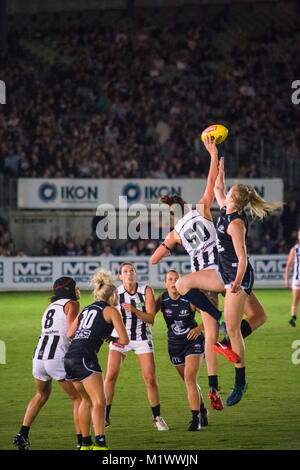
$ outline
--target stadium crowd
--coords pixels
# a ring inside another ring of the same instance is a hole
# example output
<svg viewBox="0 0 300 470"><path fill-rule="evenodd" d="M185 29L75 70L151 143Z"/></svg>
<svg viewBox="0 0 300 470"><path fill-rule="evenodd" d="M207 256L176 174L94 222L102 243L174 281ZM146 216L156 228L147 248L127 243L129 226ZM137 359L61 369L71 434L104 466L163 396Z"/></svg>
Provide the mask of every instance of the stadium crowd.
<svg viewBox="0 0 300 470"><path fill-rule="evenodd" d="M267 145L275 138L280 138L291 159L299 160L300 127L293 125L300 120L298 106L291 106L290 89L286 89L286 80L297 76L300 55L297 43L290 41L289 55L274 57L274 50L283 33L274 26L262 36L251 36L243 47L234 46L225 53L217 40L227 27L227 18L220 14L209 25L190 22L186 24L178 22L178 18L171 19L165 27L148 24L146 20L139 20L127 30L104 26L100 22L89 25L81 21L81 17L66 18L62 27L54 20L41 28L37 22L20 32L11 25L8 39L9 51L2 72L6 80L9 99L3 113L0 109L0 149L1 171L12 176L34 177L101 178L142 178L206 177L208 160L199 137L200 131L216 120L230 126L230 142L225 143L223 149L227 162L227 175L241 177L270 176L258 160L257 139L265 137L265 152L273 152ZM21 38L47 45L49 54L54 54L54 60L43 67L24 48ZM234 150L234 138L242 136L244 140L239 149L239 167L229 164Z"/></svg>
<svg viewBox="0 0 300 470"><path fill-rule="evenodd" d="M139 17L128 28L103 25L100 17L92 23L83 22L80 15L66 15L63 22L56 14L45 25L33 17L23 29L17 28L12 17L8 37L8 53L2 60L2 73L7 86L8 103L0 109L0 171L9 177L126 178L187 178L206 177L209 160L200 139L200 131L213 122L222 122L230 128L230 137L221 147L226 160L226 176L247 177L282 176L275 164L267 167L259 157L258 140L264 137L264 153L272 160L275 140L277 150L280 146L286 150L287 160L299 165L300 149L299 106L291 105L290 88L285 86L290 77L297 77L300 63L300 45L291 39L297 28L296 19L288 33L272 23L263 33L252 32L241 45L233 43L231 48L222 48L221 43L230 22L227 7L208 23L184 22L176 15L163 26ZM99 241L93 233L87 240L66 239L59 234L45 240L40 255L82 255L151 254L158 241L129 241L121 246ZM279 225L273 217L267 218L260 228L260 243L249 246L250 253L287 253L294 240L299 223L299 204L292 200L285 208ZM0 227L0 256L25 255L17 250L4 222ZM27 41L33 46L41 43L45 47L42 58L34 47L29 53ZM234 164L235 138L240 136L238 165ZM288 52L282 57L279 45L283 40Z"/></svg>

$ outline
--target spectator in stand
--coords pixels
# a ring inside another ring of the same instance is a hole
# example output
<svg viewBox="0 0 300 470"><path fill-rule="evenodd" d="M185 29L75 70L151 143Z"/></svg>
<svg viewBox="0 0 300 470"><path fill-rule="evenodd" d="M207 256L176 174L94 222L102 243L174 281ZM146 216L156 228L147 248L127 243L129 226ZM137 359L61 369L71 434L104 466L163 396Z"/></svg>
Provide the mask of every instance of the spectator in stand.
<svg viewBox="0 0 300 470"><path fill-rule="evenodd" d="M294 241L292 237L292 233L297 231L299 226L300 211L297 203L295 200L291 200L288 205L284 206L282 217L283 235L284 239L289 247L291 247Z"/></svg>

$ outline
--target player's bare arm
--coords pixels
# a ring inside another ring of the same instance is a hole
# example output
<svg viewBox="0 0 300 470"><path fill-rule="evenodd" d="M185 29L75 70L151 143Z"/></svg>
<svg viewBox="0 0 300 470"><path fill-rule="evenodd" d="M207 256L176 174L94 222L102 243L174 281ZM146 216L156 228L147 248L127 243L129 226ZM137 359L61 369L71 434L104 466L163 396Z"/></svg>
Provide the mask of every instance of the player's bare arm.
<svg viewBox="0 0 300 470"><path fill-rule="evenodd" d="M175 230L172 230L165 239L163 243L158 247L152 255L150 259L151 264L155 264L159 263L162 259L171 255L172 250L176 244L180 244L182 243L180 238L178 234Z"/></svg>
<svg viewBox="0 0 300 470"><path fill-rule="evenodd" d="M197 205L197 209L201 215L211 220L210 208L212 204L215 197L214 190L216 179L218 175L218 150L215 141L212 136L208 135L203 139L207 151L209 152L211 158L209 171L207 179L207 183L205 191L202 197L199 201Z"/></svg>
<svg viewBox="0 0 300 470"><path fill-rule="evenodd" d="M68 332L71 327L73 323L78 315L80 310L80 303L77 301L71 300L64 306L64 310L67 316L67 324ZM74 332L75 333L76 329Z"/></svg>
<svg viewBox="0 0 300 470"><path fill-rule="evenodd" d="M244 222L240 219L237 219L230 223L228 230L228 234L232 237L232 240L238 261L238 267L235 280L231 285L231 291L234 293L238 293L241 289L241 285L247 266L247 256L245 242L245 232L246 230Z"/></svg>
<svg viewBox="0 0 300 470"><path fill-rule="evenodd" d="M215 183L214 190L215 196L219 205L220 208L224 207L225 201L225 184L224 177L225 179L224 164L224 157L221 157L219 162L218 173Z"/></svg>
<svg viewBox="0 0 300 470"><path fill-rule="evenodd" d="M113 307L109 306L106 306L103 312L103 316L105 320L109 323L113 323L114 327L118 334L117 342L121 345L127 345L129 342L129 338L125 327L120 314L118 310Z"/></svg>

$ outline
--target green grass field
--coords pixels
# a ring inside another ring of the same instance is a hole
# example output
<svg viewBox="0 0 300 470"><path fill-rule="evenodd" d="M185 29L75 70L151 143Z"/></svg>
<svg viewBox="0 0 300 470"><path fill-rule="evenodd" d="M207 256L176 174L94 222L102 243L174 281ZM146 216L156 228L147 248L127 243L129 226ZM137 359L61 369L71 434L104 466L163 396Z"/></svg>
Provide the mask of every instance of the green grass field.
<svg viewBox="0 0 300 470"><path fill-rule="evenodd" d="M158 432L153 426L145 388L136 356L131 352L122 368L111 413L112 424L107 431L107 440L111 449L150 450L253 449L300 449L300 365L292 364L293 342L300 339L300 322L295 329L288 324L291 293L286 290L257 290L256 293L268 313L268 322L246 339L247 375L249 388L242 401L237 405L219 412L210 409L209 426L196 433L187 432L190 415L185 386L168 358L166 328L161 314L157 315L155 324L152 329L155 349L155 357L161 397L161 413L169 425L169 432ZM6 344L6 364L0 364L0 450L13 450L12 439L19 430L26 407L34 392L34 385L31 373L31 356L40 333L41 314L48 303L49 293L16 292L0 294L0 338ZM71 401L54 381L52 395L32 427L30 437L32 449L73 449L75 445ZM231 390L234 380L234 366L221 356L219 362L219 380L224 401ZM205 362L201 368L198 380L208 406L208 382ZM106 343L100 351L99 362L105 372L108 348ZM82 292L81 305L86 305L92 301L89 293Z"/></svg>

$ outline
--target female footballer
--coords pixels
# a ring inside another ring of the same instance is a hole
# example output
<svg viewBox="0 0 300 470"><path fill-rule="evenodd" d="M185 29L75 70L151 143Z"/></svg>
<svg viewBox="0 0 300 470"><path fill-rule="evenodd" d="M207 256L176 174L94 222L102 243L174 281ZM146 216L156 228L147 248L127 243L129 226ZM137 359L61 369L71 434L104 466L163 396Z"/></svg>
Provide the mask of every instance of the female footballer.
<svg viewBox="0 0 300 470"><path fill-rule="evenodd" d="M34 352L33 359L33 375L36 389L36 393L28 405L24 418L22 427L14 439L14 444L21 450L30 450L29 433L31 425L50 396L51 392L52 379L56 380L73 401L74 417L74 421L78 442L77 446L80 447L81 443L81 431L79 421L78 412L81 400L80 396L72 384L66 381L66 373L64 367L64 357L69 346L70 342L68 335L68 331L78 314L80 306L79 302L80 292L74 280L68 277L61 277L54 282L53 289L53 293L50 304L46 309L42 318L42 332Z"/></svg>
<svg viewBox="0 0 300 470"><path fill-rule="evenodd" d="M216 321L220 319L222 313L217 309L218 303L218 294L212 291L203 293L198 290L196 274L201 271L209 272L217 270L218 257L216 233L210 209L214 199L214 187L218 172L218 153L216 145L211 137L207 135L204 139L204 144L211 157L206 189L196 206L196 210L191 208L179 195L165 196L159 200L171 207L171 215L176 213L179 218L174 228L154 253L151 258L151 263L155 264L165 257L170 255L172 249L177 243L183 246L190 256L192 273L188 276L194 281L194 285L189 289L185 290L185 298L204 312L202 316L205 332L205 354L208 372L209 388L209 397L212 407L217 410L224 409L218 389L217 362L217 355L212 351L212 347L218 340L218 327Z"/></svg>
<svg viewBox="0 0 300 470"><path fill-rule="evenodd" d="M218 271L212 270L196 273L198 286L203 289L220 292L226 290L224 306L224 317L233 352L237 355L237 362L235 362L235 385L226 403L229 407L237 404L241 399L247 387L245 372L245 347L241 327L242 319L248 297L251 293L254 279L252 266L249 262L246 251L247 219L244 209L249 203L251 215L261 219L269 212L278 209L281 204L269 203L259 196L255 190L247 186L240 184L233 186L225 197L224 188L224 158L220 159L219 170L215 185L215 193L221 212L216 226L218 239ZM189 275L178 280L176 285L179 292L183 295L191 288Z"/></svg>
<svg viewBox="0 0 300 470"><path fill-rule="evenodd" d="M286 287L291 287L292 291L291 320L290 318L289 322L291 326L296 327L297 313L300 301L300 228L298 231L298 242L291 249L289 253L288 259L285 271L285 283ZM292 270L293 268L293 273L292 284L290 284L289 276Z"/></svg>
<svg viewBox="0 0 300 470"><path fill-rule="evenodd" d="M191 256L192 273L180 278L177 283L177 290L196 306L201 308L202 297L198 289L208 290L223 293L227 289L217 274L218 266L212 264L201 269L199 264L196 271L193 257L194 253L192 248L198 238L198 247L206 246L205 242L208 240L208 236L201 237L195 224L187 234L186 228L187 224L197 220L197 214L190 211L186 216L179 220L174 229L165 240L163 244L157 249L152 258L153 263L159 262L164 257L169 255L175 243L182 243ZM206 343L205 349L210 388L214 393L209 394L213 408L221 410L223 406L217 388L217 358L212 352L212 347L217 340L217 331L215 326L211 323L212 319L204 314L202 316L205 329ZM270 204L260 198L254 190L242 185L236 185L226 196L230 200L231 194L238 199L238 213L244 209L249 203L253 214L263 217L267 211L278 209L278 204ZM247 317L240 322L241 336L245 338L266 321L266 315L262 306L251 291L243 307ZM240 361L237 351L232 351L230 343L218 343L213 350L223 354L233 362ZM224 177L223 159L221 159L217 181L221 189L215 188L216 196L219 203L225 202L223 175ZM214 142L206 137L204 144L211 155L218 152ZM219 253L216 257L218 265L220 257ZM170 206L175 201L168 201ZM223 190L223 198L219 196ZM206 323L208 317L210 324ZM230 209L236 209L233 205ZM234 264L238 265L238 261Z"/></svg>
<svg viewBox="0 0 300 470"><path fill-rule="evenodd" d="M118 297L117 290L109 273L99 268L95 273L92 279L94 286L94 303L84 308L73 323L68 333L73 339L65 358L64 363L67 375L67 379L71 381L81 397L81 403L79 409L79 421L82 434L82 445L80 450L108 450L105 438L105 414L106 400L102 375L102 370L98 362L97 355L101 346L105 340L110 338L111 333L115 327L120 346L128 344L129 340L119 312L115 307L118 303ZM95 437L95 445L93 445L90 431L91 417L93 422Z"/></svg>
<svg viewBox="0 0 300 470"><path fill-rule="evenodd" d="M122 283L118 288L119 300L119 306L124 324L126 328L130 341L128 345L124 347L120 344L111 342L108 360L107 371L105 381L105 391L107 399L106 420L106 425L110 425L110 412L115 390L115 386L120 370L121 365L129 352L134 351L138 358L144 380L147 390L148 400L151 407L153 418L153 423L159 431L167 431L168 427L165 421L160 415L160 401L159 388L157 383L154 358L152 337L149 324L153 324L156 312L154 295L152 290L149 286L143 285L138 283L135 267L132 263L124 262L121 266L119 272L119 276Z"/></svg>
<svg viewBox="0 0 300 470"><path fill-rule="evenodd" d="M168 330L168 350L170 359L172 363L185 383L187 391L189 404L192 415L192 419L188 428L189 431L196 431L200 430L202 426L208 426L207 414L200 388L197 382L197 377L204 354L204 337L202 332L203 328L202 324L198 325L195 319L196 308L188 301L178 293L175 285L179 277L178 272L171 270L166 273L165 282L166 291L156 299L156 313L160 310L163 314Z"/></svg>

